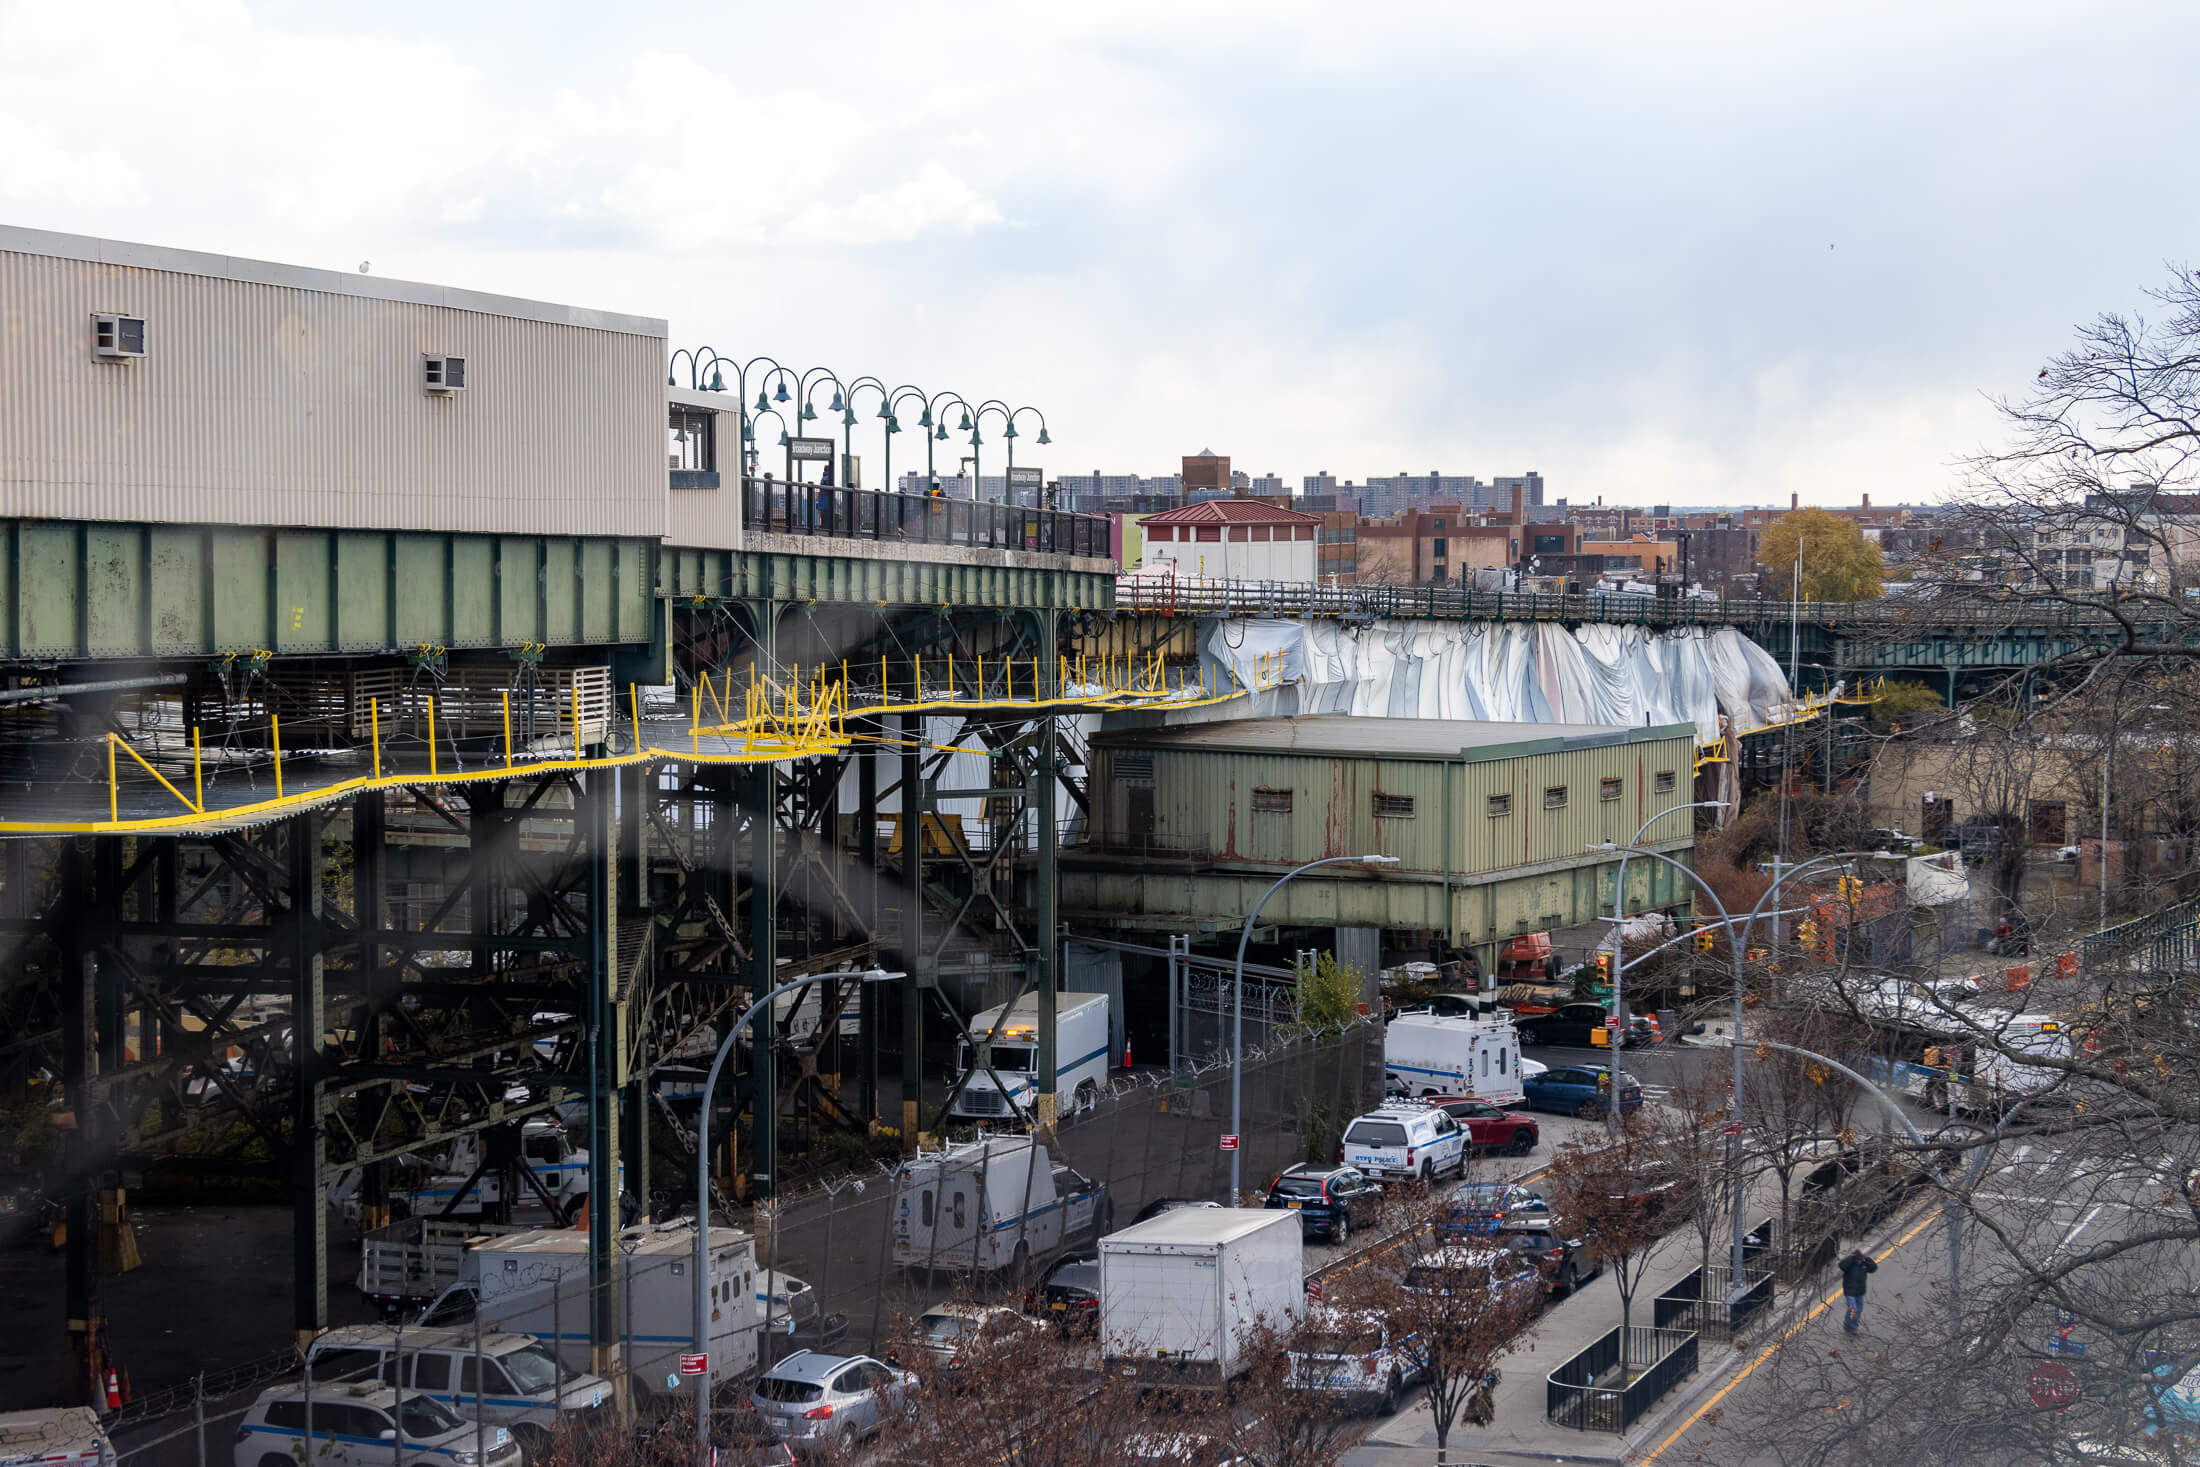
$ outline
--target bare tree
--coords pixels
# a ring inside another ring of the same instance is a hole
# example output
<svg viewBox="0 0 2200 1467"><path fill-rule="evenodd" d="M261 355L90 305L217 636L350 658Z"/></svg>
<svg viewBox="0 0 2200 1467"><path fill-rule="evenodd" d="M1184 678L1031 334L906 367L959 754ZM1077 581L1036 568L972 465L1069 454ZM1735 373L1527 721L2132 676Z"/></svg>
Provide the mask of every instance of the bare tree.
<svg viewBox="0 0 2200 1467"><path fill-rule="evenodd" d="M1740 1133L1728 1135L1730 1086L1714 1066L1689 1069L1672 1089L1669 1105L1658 1110L1649 1121L1666 1166L1678 1178L1687 1201L1687 1218L1698 1243L1699 1265L1708 1270L1719 1239L1739 1203L1743 1156Z"/></svg>
<svg viewBox="0 0 2200 1467"><path fill-rule="evenodd" d="M1690 1178L1675 1170L1657 1126L1640 1110L1624 1114L1612 1135L1567 1142L1555 1151L1547 1183L1554 1212L1569 1231L1591 1236L1613 1274L1621 1300L1621 1367L1627 1366L1627 1337L1633 1304L1650 1266L1696 1203Z"/></svg>

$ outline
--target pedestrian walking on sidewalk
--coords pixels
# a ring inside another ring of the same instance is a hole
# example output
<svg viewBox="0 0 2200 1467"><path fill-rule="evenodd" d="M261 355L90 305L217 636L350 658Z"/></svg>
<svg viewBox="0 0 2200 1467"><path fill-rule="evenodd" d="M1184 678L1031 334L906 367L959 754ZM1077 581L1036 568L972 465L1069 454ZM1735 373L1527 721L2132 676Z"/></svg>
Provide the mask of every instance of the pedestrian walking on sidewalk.
<svg viewBox="0 0 2200 1467"><path fill-rule="evenodd" d="M1846 1311L1843 1327L1846 1332L1855 1334L1859 1332L1867 1288L1868 1276L1876 1271L1877 1264L1859 1248L1841 1260L1839 1266L1843 1282L1843 1292Z"/></svg>

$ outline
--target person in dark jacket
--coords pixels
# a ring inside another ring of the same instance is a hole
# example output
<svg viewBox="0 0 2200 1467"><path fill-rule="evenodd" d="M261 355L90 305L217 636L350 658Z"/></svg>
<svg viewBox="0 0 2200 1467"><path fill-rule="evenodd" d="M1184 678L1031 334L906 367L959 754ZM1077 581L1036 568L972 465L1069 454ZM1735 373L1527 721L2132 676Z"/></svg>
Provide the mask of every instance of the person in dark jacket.
<svg viewBox="0 0 2200 1467"><path fill-rule="evenodd" d="M1877 1264L1859 1248L1840 1261L1839 1268L1843 1282L1843 1292L1846 1311L1843 1327L1846 1332L1856 1335L1859 1331L1867 1287L1868 1276L1876 1271Z"/></svg>

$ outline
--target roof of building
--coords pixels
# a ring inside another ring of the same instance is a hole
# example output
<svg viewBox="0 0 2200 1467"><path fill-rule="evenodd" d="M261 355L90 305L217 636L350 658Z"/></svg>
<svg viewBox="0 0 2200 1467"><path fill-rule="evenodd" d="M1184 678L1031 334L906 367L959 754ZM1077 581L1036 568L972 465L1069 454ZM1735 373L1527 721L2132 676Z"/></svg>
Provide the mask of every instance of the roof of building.
<svg viewBox="0 0 2200 1467"><path fill-rule="evenodd" d="M401 302L658 338L667 336L666 321L360 273L278 263L0 224L0 252L40 255L132 269L154 270L340 295Z"/></svg>
<svg viewBox="0 0 2200 1467"><path fill-rule="evenodd" d="M1230 498L1205 500L1149 516L1142 522L1147 525L1208 524L1259 524L1316 525L1320 523L1319 515L1278 507L1255 500Z"/></svg>
<svg viewBox="0 0 2200 1467"><path fill-rule="evenodd" d="M1472 761L1696 736L1693 724L1632 727L1614 725L1331 716L1236 720L1095 734L1094 744L1219 751L1303 753L1313 755L1349 754L1364 757L1463 757Z"/></svg>

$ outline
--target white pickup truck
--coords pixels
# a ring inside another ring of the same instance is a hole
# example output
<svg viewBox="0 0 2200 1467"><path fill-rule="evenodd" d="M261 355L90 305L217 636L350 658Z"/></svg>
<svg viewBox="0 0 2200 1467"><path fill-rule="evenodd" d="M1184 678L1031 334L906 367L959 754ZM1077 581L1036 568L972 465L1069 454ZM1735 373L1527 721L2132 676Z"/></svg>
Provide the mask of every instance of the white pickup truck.
<svg viewBox="0 0 2200 1467"><path fill-rule="evenodd" d="M892 1247L895 1264L914 1273L1023 1274L1070 1243L1094 1240L1112 1226L1112 1203L1105 1184L1093 1182L1066 1165L1053 1162L1046 1147L1025 1136L999 1136L953 1146L942 1152L923 1155L905 1167L892 1206Z"/></svg>

